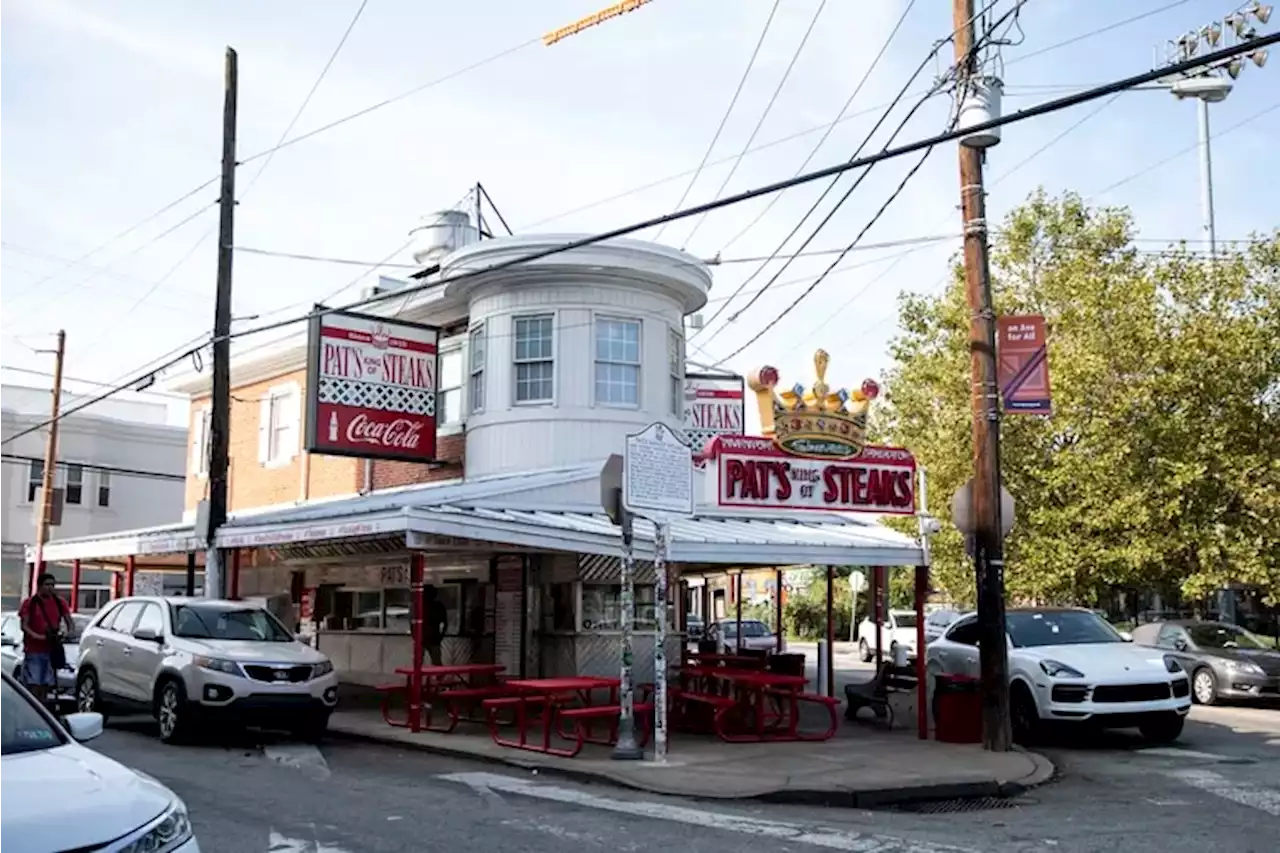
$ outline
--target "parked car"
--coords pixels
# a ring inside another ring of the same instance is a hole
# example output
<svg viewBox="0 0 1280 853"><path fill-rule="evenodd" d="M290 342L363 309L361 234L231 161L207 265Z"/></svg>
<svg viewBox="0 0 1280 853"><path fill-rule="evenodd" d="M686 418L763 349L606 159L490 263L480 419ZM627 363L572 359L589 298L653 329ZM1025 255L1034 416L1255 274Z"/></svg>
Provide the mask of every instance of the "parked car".
<svg viewBox="0 0 1280 853"><path fill-rule="evenodd" d="M1132 632L1135 643L1159 649L1176 660L1191 674L1192 698L1197 703L1210 705L1222 698L1247 699L1280 699L1280 652L1274 640L1265 638L1232 624L1211 621L1177 620L1140 625Z"/></svg>
<svg viewBox="0 0 1280 853"><path fill-rule="evenodd" d="M143 710L156 716L162 741L180 742L200 724L244 724L283 728L310 739L322 736L338 697L338 680L332 664L323 654L300 641L267 609L245 602L188 598L131 597L118 600L101 612L84 632L75 690L79 710L107 713L123 709Z"/></svg>
<svg viewBox="0 0 1280 853"><path fill-rule="evenodd" d="M759 620L745 618L741 622L741 643L738 642L738 622L734 619L721 619L711 625L706 633L706 639L717 643L718 648L725 654L733 654L737 649L773 651L777 648L777 637L766 624Z"/></svg>
<svg viewBox="0 0 1280 853"><path fill-rule="evenodd" d="M686 614L686 639L691 642L701 640L705 631L705 624L701 616L694 614Z"/></svg>
<svg viewBox="0 0 1280 853"><path fill-rule="evenodd" d="M72 713L62 725L5 670L2 675L0 706L3 734L0 749L0 795L6 804L0 822L8 850L163 851L167 853L200 853L184 803L174 793L150 777L135 772L81 744L103 733L103 718L97 713Z"/></svg>
<svg viewBox="0 0 1280 853"><path fill-rule="evenodd" d="M931 613L926 616L924 633L926 645L940 638L948 627L964 614L950 609L941 609Z"/></svg>
<svg viewBox="0 0 1280 853"><path fill-rule="evenodd" d="M1172 742L1179 736L1191 704L1189 678L1178 661L1155 650L1127 642L1107 622L1088 610L1068 608L1011 609L1006 614L1009 649L1010 697L1015 739L1025 743L1032 740L1046 721L1069 722L1115 728L1136 726L1147 740L1160 743ZM926 654L928 672L934 677L942 673L979 677L979 627L976 615L966 615L948 628L943 637L928 646Z"/></svg>
<svg viewBox="0 0 1280 853"><path fill-rule="evenodd" d="M24 657L24 635L18 613L0 614L0 658L4 672L11 674L19 682L23 681L22 668ZM79 636L92 619L88 615L72 614L72 620L76 634L65 639L64 645L67 667L56 674L57 682L55 697L58 704L74 702L75 671L79 655Z"/></svg>
<svg viewBox="0 0 1280 853"><path fill-rule="evenodd" d="M906 651L908 659L915 659L917 641L916 632L917 624L916 613L911 610L889 610L882 628L882 655L892 659L895 647L902 646ZM869 662L873 659L876 640L876 623L868 617L860 623L858 630L858 650L860 659L864 662Z"/></svg>

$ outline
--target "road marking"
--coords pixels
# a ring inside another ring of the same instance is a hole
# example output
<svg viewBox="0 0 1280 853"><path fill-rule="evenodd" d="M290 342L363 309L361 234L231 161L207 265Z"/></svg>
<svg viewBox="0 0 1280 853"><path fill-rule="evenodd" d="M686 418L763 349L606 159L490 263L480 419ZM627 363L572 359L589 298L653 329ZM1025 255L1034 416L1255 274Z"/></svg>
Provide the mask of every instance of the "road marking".
<svg viewBox="0 0 1280 853"><path fill-rule="evenodd" d="M316 779L328 779L331 773L321 751L313 745L291 743L270 744L263 747L264 755L275 763L301 770Z"/></svg>
<svg viewBox="0 0 1280 853"><path fill-rule="evenodd" d="M269 833L268 846L268 853L352 853L345 848L331 846L320 842L286 836L271 829Z"/></svg>
<svg viewBox="0 0 1280 853"><path fill-rule="evenodd" d="M896 851L915 853L975 853L970 848L911 841L901 838L852 832L780 821L769 821L749 816L708 811L658 802L616 800L582 791L545 785L514 777L484 772L464 772L452 774L442 774L438 778L467 785L477 791L497 791L570 805L730 832L775 838L793 843L857 853L892 853Z"/></svg>
<svg viewBox="0 0 1280 853"><path fill-rule="evenodd" d="M1170 775L1192 786L1225 799L1280 817L1280 791L1251 785L1238 784L1212 771L1188 769L1184 770L1170 771Z"/></svg>
<svg viewBox="0 0 1280 853"><path fill-rule="evenodd" d="M1172 747L1152 747L1137 750L1138 755L1217 762L1240 762L1240 759L1225 755Z"/></svg>

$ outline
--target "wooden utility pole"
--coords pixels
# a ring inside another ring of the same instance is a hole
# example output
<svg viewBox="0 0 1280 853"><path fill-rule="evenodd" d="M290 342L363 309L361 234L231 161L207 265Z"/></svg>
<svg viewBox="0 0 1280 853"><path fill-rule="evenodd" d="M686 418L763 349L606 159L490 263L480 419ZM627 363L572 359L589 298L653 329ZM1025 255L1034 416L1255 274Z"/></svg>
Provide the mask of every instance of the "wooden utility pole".
<svg viewBox="0 0 1280 853"><path fill-rule="evenodd" d="M221 598L225 595L225 574L215 541L216 533L227 517L229 456L230 386L230 351L232 272L234 233L238 65L236 51L228 46L226 53L224 103L222 131L222 150L219 235L212 352L212 389L210 435L209 488L205 597Z"/></svg>
<svg viewBox="0 0 1280 853"><path fill-rule="evenodd" d="M959 157L967 301L970 309L972 432L974 461L973 516L973 547L977 592L977 610L980 629L980 664L983 716L982 724L984 749L1005 752L1011 747L1011 736L1004 598L1004 567L1000 512L999 410L995 340L995 321L990 284L982 150L965 144L961 139ZM961 99L978 67L975 51L974 0L953 0L954 43L959 83L958 92Z"/></svg>
<svg viewBox="0 0 1280 853"><path fill-rule="evenodd" d="M37 523L34 564L28 580L30 596L37 592L37 578L44 570L44 546L48 539L54 508L54 492L62 384L66 334L64 330L58 330L56 338L55 362L52 391L52 406L42 476L40 516Z"/></svg>

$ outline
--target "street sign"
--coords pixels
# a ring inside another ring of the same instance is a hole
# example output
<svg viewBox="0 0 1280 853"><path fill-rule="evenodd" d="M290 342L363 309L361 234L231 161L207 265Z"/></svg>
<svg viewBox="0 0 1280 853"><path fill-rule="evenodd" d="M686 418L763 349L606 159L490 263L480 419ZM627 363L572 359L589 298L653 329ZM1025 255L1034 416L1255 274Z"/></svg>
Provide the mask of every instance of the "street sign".
<svg viewBox="0 0 1280 853"><path fill-rule="evenodd" d="M1046 415L1052 412L1047 357L1047 346L1044 316L1002 316L998 320L997 352L998 356L998 383L1005 412Z"/></svg>
<svg viewBox="0 0 1280 853"><path fill-rule="evenodd" d="M623 504L626 510L656 520L693 515L693 471L691 450L672 429L661 423L653 423L639 433L627 435L625 446L623 474Z"/></svg>
<svg viewBox="0 0 1280 853"><path fill-rule="evenodd" d="M855 596L863 592L867 589L867 580L865 575L859 570L854 570L849 576L848 580L852 592Z"/></svg>
<svg viewBox="0 0 1280 853"><path fill-rule="evenodd" d="M615 525L623 524L620 496L622 487L624 459L620 454L611 454L602 468L600 476L600 505Z"/></svg>
<svg viewBox="0 0 1280 853"><path fill-rule="evenodd" d="M976 531L972 522L973 504L973 480L971 479L954 494L951 504L953 524L966 536L973 536ZM1000 494L1000 512L1001 538L1006 538L1014 526L1015 514L1015 502L1013 496L1001 485Z"/></svg>

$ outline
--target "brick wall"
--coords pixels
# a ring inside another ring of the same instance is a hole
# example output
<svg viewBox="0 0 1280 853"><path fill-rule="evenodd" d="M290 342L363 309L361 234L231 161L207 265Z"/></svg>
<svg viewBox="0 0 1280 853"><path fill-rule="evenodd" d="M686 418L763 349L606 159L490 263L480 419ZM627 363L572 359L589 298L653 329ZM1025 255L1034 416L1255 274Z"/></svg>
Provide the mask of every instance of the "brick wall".
<svg viewBox="0 0 1280 853"><path fill-rule="evenodd" d="M273 386L296 381L305 401L306 383L305 370L298 370L253 383L233 387L230 420L230 462L228 500L231 511L296 502L300 500L357 494L364 485L364 460L347 457L307 454L301 451L287 463L272 467L262 465L258 459L258 434L262 400ZM372 478L374 490L460 478L463 471L464 435L441 436L438 448L439 464L427 464L380 460L373 462ZM209 395L192 399L189 421L185 509L191 510L207 495L208 481L192 469L192 445L197 439L197 419L209 404ZM305 434L304 423L299 432L300 446Z"/></svg>

